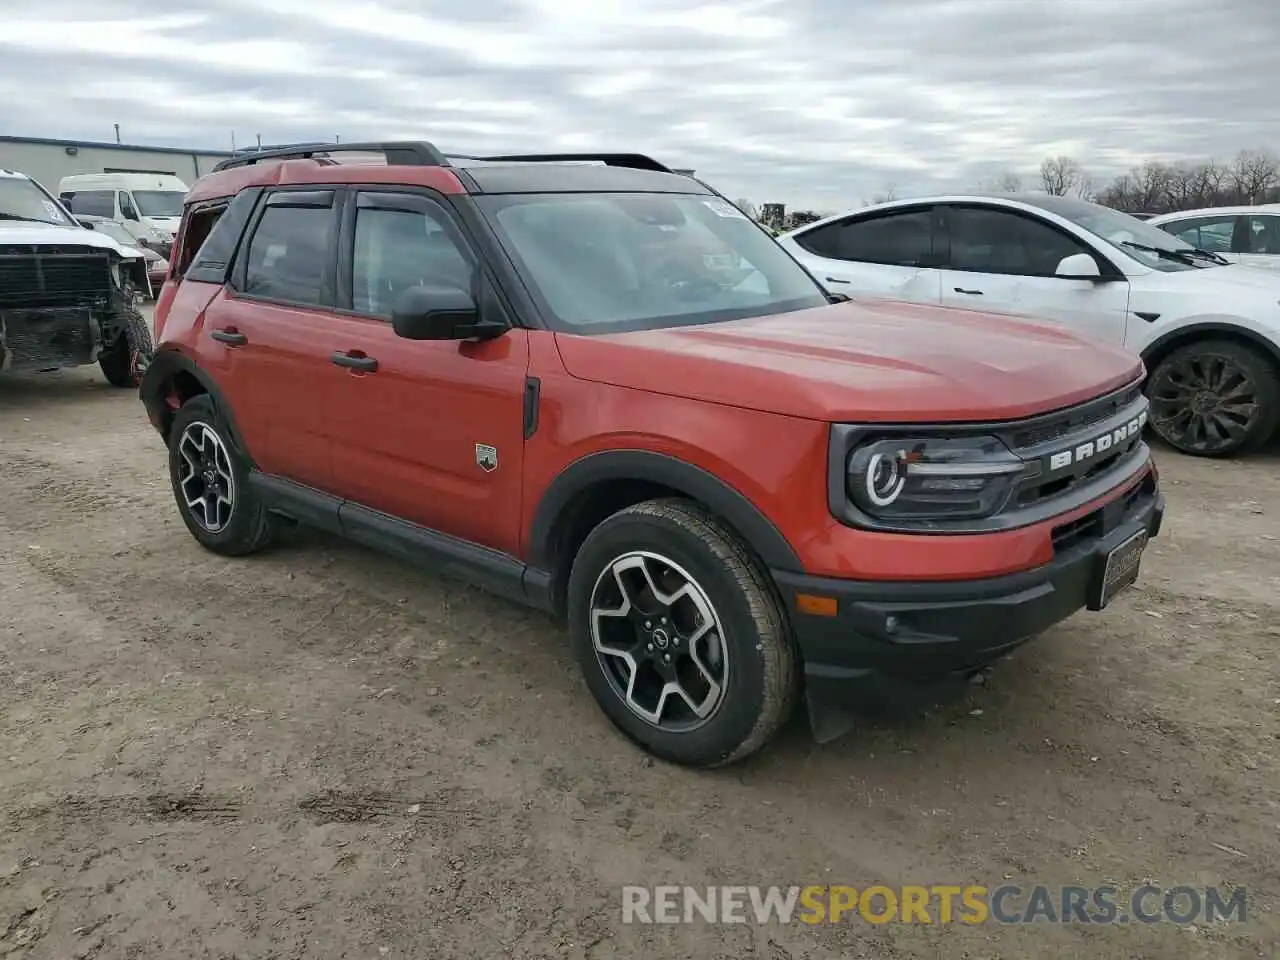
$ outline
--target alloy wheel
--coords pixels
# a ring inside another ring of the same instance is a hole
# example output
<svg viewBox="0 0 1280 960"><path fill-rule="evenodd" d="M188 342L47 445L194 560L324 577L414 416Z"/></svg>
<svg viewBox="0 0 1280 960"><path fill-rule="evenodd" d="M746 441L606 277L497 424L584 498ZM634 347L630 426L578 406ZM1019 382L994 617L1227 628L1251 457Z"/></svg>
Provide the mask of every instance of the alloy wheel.
<svg viewBox="0 0 1280 960"><path fill-rule="evenodd" d="M1248 432L1260 410L1254 381L1251 375L1231 357L1207 353L1180 357L1160 367L1149 391L1151 424L1165 440L1183 449L1200 453L1212 453L1238 444Z"/></svg>
<svg viewBox="0 0 1280 960"><path fill-rule="evenodd" d="M182 474L178 482L188 511L198 524L210 533L219 533L229 525L234 507L236 490L234 475L228 450L218 434L206 424L196 421L187 425L178 441L177 451L181 460Z"/></svg>
<svg viewBox="0 0 1280 960"><path fill-rule="evenodd" d="M654 726L669 732L688 732L708 722L722 702L729 678L729 664L721 620L705 591L689 573L670 559L649 551L631 551L616 558L603 569L592 590L590 612L590 634L599 665L617 695L632 712Z"/></svg>

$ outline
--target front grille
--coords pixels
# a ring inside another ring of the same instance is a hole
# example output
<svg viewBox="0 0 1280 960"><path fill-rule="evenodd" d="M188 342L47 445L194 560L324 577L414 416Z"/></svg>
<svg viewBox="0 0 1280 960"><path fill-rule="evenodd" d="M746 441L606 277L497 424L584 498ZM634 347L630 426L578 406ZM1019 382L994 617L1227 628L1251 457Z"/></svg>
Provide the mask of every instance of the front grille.
<svg viewBox="0 0 1280 960"><path fill-rule="evenodd" d="M110 261L107 253L83 247L27 248L9 246L0 248L0 307L30 308L81 305L104 303L111 289Z"/></svg>
<svg viewBox="0 0 1280 960"><path fill-rule="evenodd" d="M1054 441L1107 419L1142 397L1142 384L1135 384L1116 393L1065 411L1039 417L1028 423L1021 425L1011 437L1011 443L1016 448L1027 448Z"/></svg>
<svg viewBox="0 0 1280 960"><path fill-rule="evenodd" d="M1080 544L1094 542L1108 534L1117 527L1139 502L1155 496L1157 480L1153 474L1149 473L1122 497L1079 518L1053 528L1051 538L1055 554L1069 550Z"/></svg>

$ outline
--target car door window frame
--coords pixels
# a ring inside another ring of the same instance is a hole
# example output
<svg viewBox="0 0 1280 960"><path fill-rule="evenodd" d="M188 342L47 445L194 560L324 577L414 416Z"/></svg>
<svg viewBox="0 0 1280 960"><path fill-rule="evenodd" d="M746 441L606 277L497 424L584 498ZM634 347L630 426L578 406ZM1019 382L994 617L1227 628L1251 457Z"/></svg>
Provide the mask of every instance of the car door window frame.
<svg viewBox="0 0 1280 960"><path fill-rule="evenodd" d="M334 308L342 190L332 187L289 186L265 190L260 198L237 250L231 273L230 289L236 299L273 304L298 309L332 312ZM268 211L280 207L324 209L329 213L328 240L323 267L319 302L307 302L246 292L249 259L256 236Z"/></svg>
<svg viewBox="0 0 1280 960"><path fill-rule="evenodd" d="M939 205L938 216L941 221L935 242L935 247L940 245L944 250L939 268L960 273L994 276L1024 277L1079 282L1081 278L1063 277L1053 273L1012 273L987 270L977 270L953 265L951 254L952 214L958 210L974 210L1013 217L1020 221L1055 233L1079 249L1077 253L1085 253L1093 258L1098 267L1100 275L1098 279L1103 281L1124 279L1124 275L1112 261L1092 244L1074 233L1046 219L1020 209L996 204L968 203L948 203Z"/></svg>
<svg viewBox="0 0 1280 960"><path fill-rule="evenodd" d="M806 253L825 259L846 263L896 267L911 269L936 269L940 264L938 205L930 203L922 203L902 206L872 213L855 213L796 236L795 241ZM917 215L921 213L928 215L930 233L929 252L923 263L915 264L898 263L884 260L864 260L830 255L811 248L805 241L809 236L830 230L841 232L852 227L865 225L897 217Z"/></svg>
<svg viewBox="0 0 1280 960"><path fill-rule="evenodd" d="M419 213L437 220L472 268L471 294L484 318L515 326L511 319L514 314L465 223L442 195L428 188L388 184L349 184L344 192L336 249L337 262L333 313L389 324L389 318L354 308L354 285L356 222L360 210L377 209Z"/></svg>

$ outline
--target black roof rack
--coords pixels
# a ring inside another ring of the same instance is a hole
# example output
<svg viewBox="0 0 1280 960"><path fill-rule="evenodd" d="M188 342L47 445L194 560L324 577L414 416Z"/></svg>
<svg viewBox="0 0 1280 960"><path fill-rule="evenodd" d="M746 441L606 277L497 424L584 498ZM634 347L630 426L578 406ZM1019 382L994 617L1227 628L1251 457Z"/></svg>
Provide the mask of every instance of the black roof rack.
<svg viewBox="0 0 1280 960"><path fill-rule="evenodd" d="M582 162L595 161L611 166L668 173L673 172L670 168L646 155L633 153L584 153L519 154L488 156L471 156L455 155L460 159L465 159L489 162Z"/></svg>
<svg viewBox="0 0 1280 960"><path fill-rule="evenodd" d="M389 142L331 143L300 144L286 147L246 151L218 162L213 168L212 172L253 165L263 161L325 157L338 153L382 153L389 165L420 166L448 166L448 159L432 144L425 141L396 141Z"/></svg>

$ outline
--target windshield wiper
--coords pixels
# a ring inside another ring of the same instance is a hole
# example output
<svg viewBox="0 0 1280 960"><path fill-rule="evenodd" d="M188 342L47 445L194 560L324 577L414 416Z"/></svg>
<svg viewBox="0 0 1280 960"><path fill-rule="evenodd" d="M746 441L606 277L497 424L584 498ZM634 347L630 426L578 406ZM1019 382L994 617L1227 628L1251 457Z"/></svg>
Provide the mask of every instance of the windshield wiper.
<svg viewBox="0 0 1280 960"><path fill-rule="evenodd" d="M43 223L50 225L55 225L51 221L0 211L0 220L10 220L26 222Z"/></svg>
<svg viewBox="0 0 1280 960"><path fill-rule="evenodd" d="M1155 254L1159 257L1192 266L1196 265L1195 253L1201 252L1193 249L1184 250L1171 250L1128 240L1120 240L1120 245Z"/></svg>

